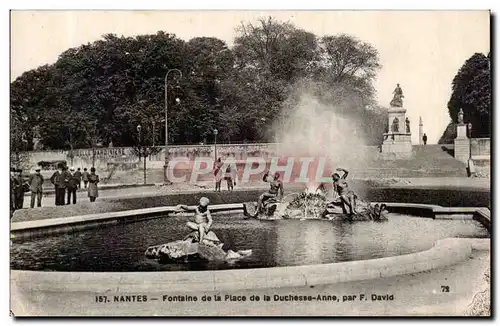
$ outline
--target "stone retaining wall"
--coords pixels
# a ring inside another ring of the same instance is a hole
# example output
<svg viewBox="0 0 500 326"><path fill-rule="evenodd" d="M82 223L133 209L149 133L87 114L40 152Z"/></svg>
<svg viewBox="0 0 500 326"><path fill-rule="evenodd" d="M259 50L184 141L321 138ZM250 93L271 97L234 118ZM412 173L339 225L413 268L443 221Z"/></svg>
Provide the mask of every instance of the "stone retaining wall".
<svg viewBox="0 0 500 326"><path fill-rule="evenodd" d="M73 160L68 150L51 150L33 151L24 153L25 168L30 168L34 166L40 161L47 161L62 160L76 167L92 167L93 156L95 160L95 167L99 170L107 170L110 162L119 165L121 163L130 164L138 161L138 158L134 155L131 147L112 147L114 148L79 149L73 150ZM256 143L252 144L217 144L217 156L228 157L238 160L244 160L248 157L261 157L265 158L275 152L278 144L272 143ZM186 157L193 159L196 157L213 157L215 152L215 146L212 144L208 145L173 145L169 146L169 158L182 157ZM157 146L162 149L158 154L151 156L148 160L147 164L151 167L159 168L163 167L165 156L165 151L163 146Z"/></svg>
<svg viewBox="0 0 500 326"><path fill-rule="evenodd" d="M397 188L374 188L368 189L360 196L370 201L379 202L389 201L390 202L415 203L438 205L448 207L486 207L491 208L491 194L489 190L483 190L468 188L457 188L447 189L411 187L405 188L399 187Z"/></svg>

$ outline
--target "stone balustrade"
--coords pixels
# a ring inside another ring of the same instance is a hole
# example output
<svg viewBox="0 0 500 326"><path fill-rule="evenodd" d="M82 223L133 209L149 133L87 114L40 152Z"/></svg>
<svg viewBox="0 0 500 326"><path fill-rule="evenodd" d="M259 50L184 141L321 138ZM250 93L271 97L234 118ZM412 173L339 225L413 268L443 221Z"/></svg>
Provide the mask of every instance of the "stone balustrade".
<svg viewBox="0 0 500 326"><path fill-rule="evenodd" d="M472 156L490 156L491 154L491 142L490 138L474 138L471 140L471 144Z"/></svg>
<svg viewBox="0 0 500 326"><path fill-rule="evenodd" d="M132 147L115 147L113 148L96 148L93 153L93 149L77 149L73 151L73 158L71 159L68 150L57 150L33 151L22 153L22 165L26 170L36 166L39 161L65 161L76 168L91 168L94 154L95 162L94 166L101 171L108 171L113 165L142 167L138 157L134 155ZM243 161L250 157L260 157L268 159L278 153L281 145L277 143L257 143L251 144L247 143L245 144L217 144L217 157L221 157L223 160L228 159L236 161ZM193 160L197 157L215 157L215 147L213 143L209 145L179 145L169 146L169 155L170 159L178 157L186 157ZM490 151L491 143L489 138L477 138L472 140L471 144L473 156L490 156ZM163 168L164 162L164 147L160 146L160 152L148 158L147 165L150 168ZM464 148L467 152L465 157L468 158L468 151L469 145L467 140L464 144ZM397 133L397 137L409 137L409 134L403 133ZM393 133L388 133L386 137L392 140Z"/></svg>
<svg viewBox="0 0 500 326"><path fill-rule="evenodd" d="M35 166L41 161L53 161L57 160L66 161L68 165L83 168L92 166L93 158L95 162L94 166L98 169L103 170L109 169L109 166L115 164L131 164L139 161L138 157L134 155L132 147L112 147L114 148L79 149L73 150L73 158L71 158L70 151L66 150L57 150L35 151L27 152L23 153L24 159L23 165L27 168ZM258 157L269 158L276 152L278 144L272 143L256 143L254 144L217 144L216 148L217 152L217 157L226 158L230 158L236 160L244 160L248 157ZM182 157L186 157L193 160L197 157L215 157L215 144L210 145L175 145L169 146L169 158ZM162 167L165 160L165 151L163 146L158 146L162 150L148 159L149 166L158 167Z"/></svg>

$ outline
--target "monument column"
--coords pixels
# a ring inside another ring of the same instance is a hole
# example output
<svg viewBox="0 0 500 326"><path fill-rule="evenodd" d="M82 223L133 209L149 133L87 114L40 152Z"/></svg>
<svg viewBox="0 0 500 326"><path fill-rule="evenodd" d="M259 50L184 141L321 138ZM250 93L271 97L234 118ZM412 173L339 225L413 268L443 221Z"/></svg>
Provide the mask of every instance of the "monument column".
<svg viewBox="0 0 500 326"><path fill-rule="evenodd" d="M422 118L420 115L419 122L419 145L423 145L423 123Z"/></svg>

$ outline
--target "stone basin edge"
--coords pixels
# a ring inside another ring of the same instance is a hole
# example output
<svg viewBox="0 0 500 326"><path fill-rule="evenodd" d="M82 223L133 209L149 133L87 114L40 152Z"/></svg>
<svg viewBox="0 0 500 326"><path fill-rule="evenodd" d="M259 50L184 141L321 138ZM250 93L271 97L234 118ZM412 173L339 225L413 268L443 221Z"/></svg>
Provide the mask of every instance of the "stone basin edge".
<svg viewBox="0 0 500 326"><path fill-rule="evenodd" d="M11 237L15 238L19 236L21 238L28 237L32 233L39 235L51 235L62 232L74 230L75 231L93 227L100 224L112 223L122 219L133 218L140 216L152 216L171 213L175 210L175 206L158 207L138 209L124 211L112 212L47 219L36 220L32 221L15 222L10 224ZM490 212L488 208L482 207L443 207L438 205L409 203L386 203L389 211L397 211L402 209L410 214L414 213L425 212L430 213L432 217L437 218L443 217L452 218L454 214L469 214L470 218L478 221L489 230L491 225ZM219 212L243 210L243 203L227 204L212 205L211 208L215 213ZM464 216L457 218L462 220Z"/></svg>
<svg viewBox="0 0 500 326"><path fill-rule="evenodd" d="M247 290L298 287L361 281L422 272L457 264L468 259L474 250L490 250L490 239L464 238L446 238L435 242L433 247L424 251L397 256L357 261L324 264L250 269L168 272L59 272L10 270L10 279L12 290L36 292L91 292L97 294L120 295L158 293L186 293L190 292Z"/></svg>

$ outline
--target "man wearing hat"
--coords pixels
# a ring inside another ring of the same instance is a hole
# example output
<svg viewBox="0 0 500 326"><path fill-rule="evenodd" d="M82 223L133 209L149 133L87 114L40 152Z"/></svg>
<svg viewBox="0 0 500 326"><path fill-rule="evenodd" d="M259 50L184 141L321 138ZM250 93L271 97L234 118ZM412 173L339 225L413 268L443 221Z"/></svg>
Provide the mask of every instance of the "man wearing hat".
<svg viewBox="0 0 500 326"><path fill-rule="evenodd" d="M67 173L66 178L67 197L67 201L66 204L69 205L71 201L71 197L72 199L72 203L76 205L76 194L78 186L80 182L80 179L75 175L75 171L74 167L71 167Z"/></svg>
<svg viewBox="0 0 500 326"><path fill-rule="evenodd" d="M58 170L54 172L50 179L52 183L55 187L55 205L58 206L64 205L64 198L65 194L66 182L64 168L64 164L60 163L58 165Z"/></svg>
<svg viewBox="0 0 500 326"><path fill-rule="evenodd" d="M41 207L42 198L43 194L43 185L44 179L40 172L41 171L40 167L35 167L35 173L31 175L29 180L31 195L31 208L34 208L35 202L35 197L37 200L37 207Z"/></svg>

